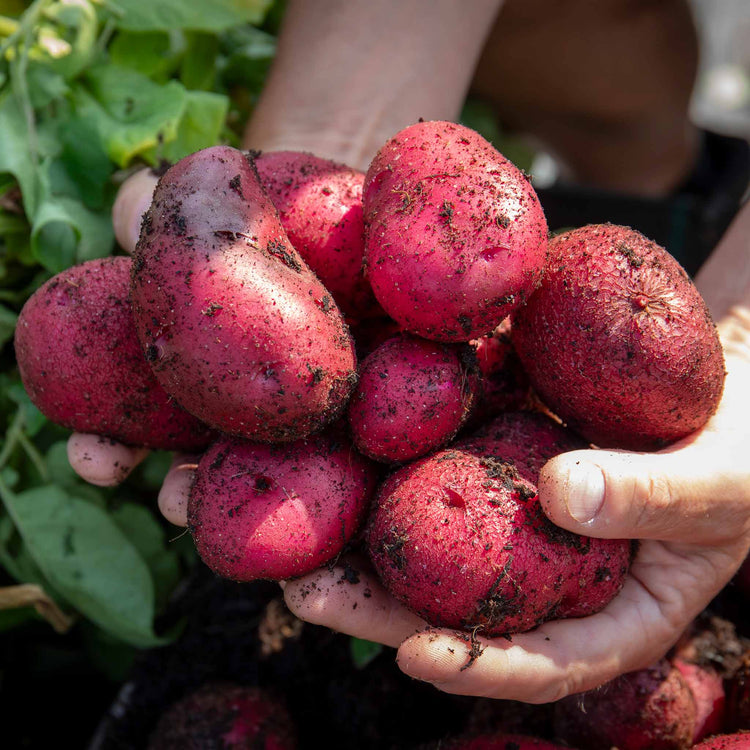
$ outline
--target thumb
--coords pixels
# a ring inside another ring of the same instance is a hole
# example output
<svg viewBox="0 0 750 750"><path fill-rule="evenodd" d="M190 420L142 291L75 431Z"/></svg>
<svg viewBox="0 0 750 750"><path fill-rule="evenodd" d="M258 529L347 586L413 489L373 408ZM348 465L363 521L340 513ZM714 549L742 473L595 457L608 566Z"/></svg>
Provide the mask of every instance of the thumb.
<svg viewBox="0 0 750 750"><path fill-rule="evenodd" d="M553 458L542 468L539 481L539 497L546 514L557 525L583 535L605 538L654 539L687 543L715 544L738 538L750 528L750 474L741 457L694 443L656 453L633 453L621 451L585 450L566 453Z"/></svg>
<svg viewBox="0 0 750 750"><path fill-rule="evenodd" d="M121 247L128 253L132 253L138 240L142 219L151 202L154 190L159 178L149 169L144 169L135 173L124 182L118 191L112 211L112 221L116 238Z"/></svg>

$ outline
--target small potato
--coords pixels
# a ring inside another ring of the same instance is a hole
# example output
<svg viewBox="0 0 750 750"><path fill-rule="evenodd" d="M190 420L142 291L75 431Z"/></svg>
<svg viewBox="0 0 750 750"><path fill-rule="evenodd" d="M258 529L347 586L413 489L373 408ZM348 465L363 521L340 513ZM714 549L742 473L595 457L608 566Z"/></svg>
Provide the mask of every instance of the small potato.
<svg viewBox="0 0 750 750"><path fill-rule="evenodd" d="M722 395L724 379L723 351L706 304L682 268L666 250L630 228L607 224L589 226L556 236L550 243L550 260L543 284L512 317L512 340L532 385L544 402L571 427L597 446L635 450L656 450L701 428L714 412Z"/></svg>
<svg viewBox="0 0 750 750"><path fill-rule="evenodd" d="M547 249L547 226L541 206L528 178L477 133L453 122L420 122L399 132L382 147L368 168L364 189L366 274L384 311L407 330L428 339L465 342L489 333L538 286L543 271Z"/></svg>
<svg viewBox="0 0 750 750"><path fill-rule="evenodd" d="M30 297L20 314L15 336L15 349L22 381L31 400L51 421L78 432L100 435L130 445L160 449L195 451L204 448L212 438L212 433L205 425L178 406L157 382L147 362L137 336L129 295L129 286L132 261L125 257L111 257L90 261L68 269L49 280Z"/></svg>
<svg viewBox="0 0 750 750"><path fill-rule="evenodd" d="M238 581L249 581L257 579L282 580L301 576L314 570L334 558L354 536L363 521L375 482L375 473L370 462L355 452L339 431L329 431L291 444L269 445L225 437L213 444L200 460L188 504L188 525L202 560L219 575Z"/></svg>
<svg viewBox="0 0 750 750"><path fill-rule="evenodd" d="M469 351L408 335L399 335L385 342L361 362L358 385L349 404L348 418L354 443L363 454L383 462L405 462L444 445L454 437L470 413L477 393L476 368Z"/></svg>

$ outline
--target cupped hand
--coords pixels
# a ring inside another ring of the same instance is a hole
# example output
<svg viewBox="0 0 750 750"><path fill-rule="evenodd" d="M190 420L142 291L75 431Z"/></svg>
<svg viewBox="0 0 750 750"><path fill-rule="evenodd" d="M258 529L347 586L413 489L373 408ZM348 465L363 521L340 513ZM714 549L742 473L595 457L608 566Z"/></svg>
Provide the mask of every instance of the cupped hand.
<svg viewBox="0 0 750 750"><path fill-rule="evenodd" d="M305 620L398 648L397 662L404 672L450 693L520 700L534 703L547 702L594 687L622 673L643 667L665 654L688 625L735 573L750 547L750 465L744 457L750 436L750 423L742 417L750 412L750 399L745 394L750 365L737 366L728 377L720 410L702 431L665 450L651 454L596 450L571 452L556 457L543 468L540 479L540 501L551 520L570 531L602 538L633 538L642 540L622 591L602 612L584 618L551 621L528 633L493 639L430 627L387 594L374 575L360 566L356 578L342 565L287 583L284 596L291 610Z"/></svg>

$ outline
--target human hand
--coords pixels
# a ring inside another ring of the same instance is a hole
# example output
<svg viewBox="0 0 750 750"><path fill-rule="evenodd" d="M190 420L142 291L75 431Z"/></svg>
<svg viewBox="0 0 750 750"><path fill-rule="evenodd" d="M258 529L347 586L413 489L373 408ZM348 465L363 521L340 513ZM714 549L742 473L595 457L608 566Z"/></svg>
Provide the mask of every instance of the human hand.
<svg viewBox="0 0 750 750"><path fill-rule="evenodd" d="M538 496L546 513L557 524L573 532L601 538L632 538L642 540L622 591L602 612L583 618L549 622L510 639L489 639L426 626L385 592L373 574L362 570L355 585L346 584L345 569L322 570L286 585L285 596L290 609L303 619L398 648L397 661L404 672L448 692L540 703L590 689L622 673L642 668L665 654L689 624L730 579L746 557L750 543L750 468L744 455L750 432L750 397L746 386L750 372L750 270L746 261L750 242L750 210L747 206L699 276L698 285L718 319L727 371L724 393L717 412L703 429L662 451L647 453L596 450L565 453L549 461L541 471Z"/></svg>

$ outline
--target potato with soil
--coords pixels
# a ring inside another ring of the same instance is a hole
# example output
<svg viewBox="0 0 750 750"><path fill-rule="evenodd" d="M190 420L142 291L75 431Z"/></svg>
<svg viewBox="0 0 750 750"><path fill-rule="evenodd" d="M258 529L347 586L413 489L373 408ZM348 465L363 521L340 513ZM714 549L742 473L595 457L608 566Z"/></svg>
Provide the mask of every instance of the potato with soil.
<svg viewBox="0 0 750 750"><path fill-rule="evenodd" d="M279 698L260 688L220 682L206 684L173 704L160 719L149 741L148 750L293 750L297 747L292 721L286 708Z"/></svg>
<svg viewBox="0 0 750 750"><path fill-rule="evenodd" d="M598 750L615 746L621 750L683 750L691 747L696 717L696 709L692 693L679 671L663 659L650 667L625 674L592 691L567 697L555 704L555 734L583 750Z"/></svg>
<svg viewBox="0 0 750 750"><path fill-rule="evenodd" d="M272 445L225 437L213 444L200 460L188 503L188 525L201 558L210 568L223 577L239 581L262 579L281 580L302 576L329 562L351 541L363 522L376 480L373 465L355 451L340 430L330 429L322 433L291 443Z"/></svg>
<svg viewBox="0 0 750 750"><path fill-rule="evenodd" d="M440 741L440 743L422 746L419 750L575 750L568 745L563 745L526 735L502 733L495 733L464 737L458 737Z"/></svg>
<svg viewBox="0 0 750 750"><path fill-rule="evenodd" d="M363 271L364 233L362 194L364 173L340 163L318 157L310 153L289 151L259 153L255 161L262 184L279 213L279 217L292 245L329 291L343 313L352 321L382 313Z"/></svg>
<svg viewBox="0 0 750 750"><path fill-rule="evenodd" d="M157 378L178 403L216 429L255 440L278 442L295 440L320 429L340 415L356 381L356 360L349 331L333 299L291 245L250 161L239 150L219 146L200 151L179 161L162 176L146 215L134 259L132 296L138 334Z"/></svg>
<svg viewBox="0 0 750 750"><path fill-rule="evenodd" d="M712 320L702 297L679 264L664 249L630 228L606 224L592 225L556 236L550 243L550 260L543 284L512 317L513 342L532 383L542 400L574 429L598 446L638 450L656 450L699 429L715 411L722 394L724 375L723 352Z"/></svg>
<svg viewBox="0 0 750 750"><path fill-rule="evenodd" d="M90 261L70 268L47 281L29 299L20 313L15 335L15 351L23 384L33 403L53 422L75 431L96 434L130 445L170 450L197 451L206 446L212 438L212 432L197 419L179 407L157 382L147 362L137 337L129 295L131 258L110 257Z"/></svg>
<svg viewBox="0 0 750 750"><path fill-rule="evenodd" d="M382 485L367 527L368 552L385 587L402 603L435 626L481 630L482 635L490 637L526 631L547 620L588 614L604 607L619 590L629 567L632 546L625 540L594 540L562 530L547 519L538 501L536 487L490 445L462 443L413 462L392 474Z"/></svg>
<svg viewBox="0 0 750 750"><path fill-rule="evenodd" d="M425 454L445 444L454 437L470 413L477 394L476 368L470 350L430 341L409 335L400 335L386 341L363 360L360 367L358 384L349 405L347 414L354 443L363 454L382 462L404 462Z"/></svg>
<svg viewBox="0 0 750 750"><path fill-rule="evenodd" d="M458 124L438 121L417 123L397 133L380 150L371 163L365 179L364 200L366 235L365 256L367 277L382 308L406 330L428 339L465 342L489 333L534 290L540 281L547 253L547 225L537 197L527 177L477 133Z"/></svg>

